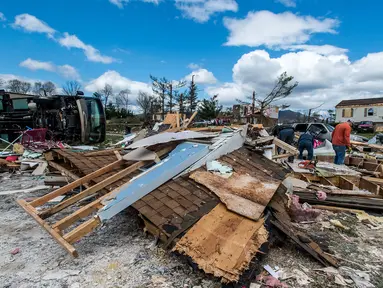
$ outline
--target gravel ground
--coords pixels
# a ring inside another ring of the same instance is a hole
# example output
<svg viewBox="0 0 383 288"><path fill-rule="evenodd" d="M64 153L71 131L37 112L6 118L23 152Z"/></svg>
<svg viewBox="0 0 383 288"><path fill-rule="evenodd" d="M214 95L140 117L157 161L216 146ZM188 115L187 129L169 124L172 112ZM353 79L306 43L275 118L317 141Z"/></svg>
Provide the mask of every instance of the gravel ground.
<svg viewBox="0 0 383 288"><path fill-rule="evenodd" d="M74 245L80 254L79 258L73 258L64 250L14 201L18 198L34 197L47 192L35 192L27 194L14 194L0 197L0 287L68 287L72 288L79 287L187 287L200 286L206 288L220 287L219 282L198 271L194 271L182 258L173 255L156 246L153 237L144 235L137 215L132 211L121 213L79 242ZM13 190L43 184L43 179L15 176L10 178L8 174L2 177L0 191ZM18 248L20 252L15 255L10 253Z"/></svg>

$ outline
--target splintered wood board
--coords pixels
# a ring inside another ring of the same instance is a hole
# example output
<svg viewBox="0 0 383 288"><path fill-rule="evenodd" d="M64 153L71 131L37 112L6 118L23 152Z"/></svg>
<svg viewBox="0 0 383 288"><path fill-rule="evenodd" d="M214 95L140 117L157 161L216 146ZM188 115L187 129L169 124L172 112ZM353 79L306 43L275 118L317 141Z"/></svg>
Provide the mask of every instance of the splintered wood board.
<svg viewBox="0 0 383 288"><path fill-rule="evenodd" d="M267 242L268 234L264 226L264 220L254 221L227 210L224 204L218 204L213 210L199 220L177 243L173 250L191 257L198 266L208 274L212 274L217 277L222 277L222 282L231 282L238 281L241 274L245 271L263 243Z"/></svg>
<svg viewBox="0 0 383 288"><path fill-rule="evenodd" d="M206 187L216 194L229 210L254 220L258 220L261 216L265 208L273 196L279 185L280 181L273 179L266 179L263 177L258 178L239 172L234 172L233 175L228 178L224 178L218 175L205 171L199 170L190 175L190 178Z"/></svg>

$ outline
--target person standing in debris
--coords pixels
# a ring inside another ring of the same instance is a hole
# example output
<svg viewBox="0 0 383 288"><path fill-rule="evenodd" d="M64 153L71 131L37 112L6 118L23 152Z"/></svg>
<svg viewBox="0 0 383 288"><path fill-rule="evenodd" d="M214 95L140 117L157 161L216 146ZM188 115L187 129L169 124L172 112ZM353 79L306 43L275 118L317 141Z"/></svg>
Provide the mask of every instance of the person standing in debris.
<svg viewBox="0 0 383 288"><path fill-rule="evenodd" d="M334 162L335 164L340 165L344 164L346 149L351 147L350 138L350 136L352 128L352 122L353 121L349 120L347 122L341 123L336 126L332 134L332 142L333 148L335 152L335 158Z"/></svg>
<svg viewBox="0 0 383 288"><path fill-rule="evenodd" d="M275 130L274 131L274 136L276 136L282 141L290 145L292 145L294 140L294 128L290 125L280 125L282 126L277 126ZM291 156L287 158L289 162L293 162L294 158L294 156ZM281 151L281 149L277 149L279 150L278 153L282 152Z"/></svg>
<svg viewBox="0 0 383 288"><path fill-rule="evenodd" d="M311 160L313 159L314 145L314 136L308 131L301 135L298 141L299 157L299 159L303 160L303 151L306 150L307 150L308 153L307 160Z"/></svg>

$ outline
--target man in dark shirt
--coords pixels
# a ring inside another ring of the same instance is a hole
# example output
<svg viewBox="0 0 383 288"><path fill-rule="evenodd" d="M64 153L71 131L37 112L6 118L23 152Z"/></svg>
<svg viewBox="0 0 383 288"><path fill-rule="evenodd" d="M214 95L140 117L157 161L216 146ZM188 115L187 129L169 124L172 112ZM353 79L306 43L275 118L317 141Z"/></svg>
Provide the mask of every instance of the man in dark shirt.
<svg viewBox="0 0 383 288"><path fill-rule="evenodd" d="M292 126L288 125L280 125L282 126L277 126L274 131L274 135L284 142L290 145L292 145L294 140L294 129ZM294 156L291 156L287 158L289 162L293 162L294 158ZM282 152L280 151L280 147L278 150L279 150L278 153Z"/></svg>
<svg viewBox="0 0 383 288"><path fill-rule="evenodd" d="M307 131L301 135L298 141L299 159L303 159L303 151L307 149L308 155L307 159L310 160L314 159L313 158L314 146L314 138L312 134L311 136L311 133Z"/></svg>

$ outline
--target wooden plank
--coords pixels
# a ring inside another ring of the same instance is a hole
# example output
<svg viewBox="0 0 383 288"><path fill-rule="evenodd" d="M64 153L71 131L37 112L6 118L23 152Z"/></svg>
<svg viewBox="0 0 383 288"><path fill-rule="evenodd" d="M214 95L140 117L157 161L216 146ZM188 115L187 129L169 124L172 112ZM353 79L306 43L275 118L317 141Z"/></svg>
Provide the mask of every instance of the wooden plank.
<svg viewBox="0 0 383 288"><path fill-rule="evenodd" d="M187 129L190 124L191 124L193 120L196 116L198 112L199 111L195 111L188 121L186 122L188 123L185 123L183 128L186 129Z"/></svg>
<svg viewBox="0 0 383 288"><path fill-rule="evenodd" d="M52 228L55 229L63 230L71 226L72 224L81 219L88 216L94 212L98 210L104 206L101 204L102 198L103 200L106 195L109 195L109 193L102 197L84 206L73 213L64 218L52 225Z"/></svg>
<svg viewBox="0 0 383 288"><path fill-rule="evenodd" d="M176 122L177 124L176 128L180 128L180 116L179 112L177 112L176 117Z"/></svg>
<svg viewBox="0 0 383 288"><path fill-rule="evenodd" d="M379 166L381 165L376 163L364 161L362 165L362 168L367 170L370 171L376 172L377 171Z"/></svg>
<svg viewBox="0 0 383 288"><path fill-rule="evenodd" d="M40 217L46 218L66 208L67 207L72 205L78 201L86 197L96 193L107 186L125 177L143 166L149 162L146 161L142 161L135 163L115 174L98 183L83 191L76 195L75 195L53 207L39 213Z"/></svg>
<svg viewBox="0 0 383 288"><path fill-rule="evenodd" d="M277 146L290 153L294 155L296 155L298 154L298 150L294 147L288 144L277 138L274 138L273 143Z"/></svg>
<svg viewBox="0 0 383 288"><path fill-rule="evenodd" d="M54 240L67 250L72 256L77 257L78 257L78 254L74 247L67 242L59 233L50 227L48 223L47 223L37 215L34 208L28 204L25 200L21 199L18 199L17 202L26 212L34 218L36 222L44 228L54 239Z"/></svg>
<svg viewBox="0 0 383 288"><path fill-rule="evenodd" d="M353 157L349 157L349 165L354 166L358 166L358 167L362 165L364 161L364 158Z"/></svg>
<svg viewBox="0 0 383 288"><path fill-rule="evenodd" d="M354 190L355 186L352 182L345 178L341 176L339 176L339 188L343 189L344 190Z"/></svg>
<svg viewBox="0 0 383 288"><path fill-rule="evenodd" d="M272 156L272 159L276 159L287 158L291 156L295 156L293 154L289 153L285 154L276 155Z"/></svg>
<svg viewBox="0 0 383 288"><path fill-rule="evenodd" d="M95 216L80 225L74 229L63 236L63 237L68 243L72 244L79 240L87 234L93 231L96 227L100 225L101 222L98 216Z"/></svg>
<svg viewBox="0 0 383 288"><path fill-rule="evenodd" d="M325 185L331 186L335 186L331 181L324 177L321 177L320 180L320 184Z"/></svg>
<svg viewBox="0 0 383 288"><path fill-rule="evenodd" d="M56 163L52 161L48 161L49 166L53 167L54 168L66 176L69 177L74 180L77 180L81 177L79 177L70 171L59 164ZM84 184L83 184L84 186L86 185Z"/></svg>
<svg viewBox="0 0 383 288"><path fill-rule="evenodd" d="M121 160L118 160L100 169L81 178L76 180L73 182L52 192L41 197L36 199L30 203L31 206L36 207L40 206L55 198L64 194L79 186L89 182L90 180L94 179L94 178L111 171L117 167L118 167L125 161Z"/></svg>
<svg viewBox="0 0 383 288"><path fill-rule="evenodd" d="M122 160L122 157L120 153L118 152L120 151L114 151L114 153L116 156L117 160Z"/></svg>
<svg viewBox="0 0 383 288"><path fill-rule="evenodd" d="M364 179L379 185L383 185L383 180L382 178L378 178L365 176L361 178L363 178Z"/></svg>
<svg viewBox="0 0 383 288"><path fill-rule="evenodd" d="M312 205L312 208L315 209L326 210L334 212L349 212L355 214L362 213L366 213L362 210L361 210L346 208L333 206L319 205Z"/></svg>
<svg viewBox="0 0 383 288"><path fill-rule="evenodd" d="M362 177L360 180L359 184L359 188L362 189L364 189L376 195L379 195L380 190L380 186L374 183L369 181Z"/></svg>
<svg viewBox="0 0 383 288"><path fill-rule="evenodd" d="M375 149L379 150L383 150L383 146L374 144L369 144L364 142L350 141L350 142L352 145L361 146L369 147Z"/></svg>
<svg viewBox="0 0 383 288"><path fill-rule="evenodd" d="M126 148L116 148L114 149L110 149L99 151L97 151L85 153L83 155L87 157L104 156L112 155L115 151L121 151L125 149Z"/></svg>
<svg viewBox="0 0 383 288"><path fill-rule="evenodd" d="M277 228L284 233L289 237L298 245L311 255L317 260L325 266L332 266L337 267L338 263L336 259L332 257L325 254L318 244L314 242L310 239L303 233L299 231L297 231L290 225L286 222L282 221L282 220L277 218L276 220L271 220L271 223ZM307 241L301 241L301 239L305 239Z"/></svg>

